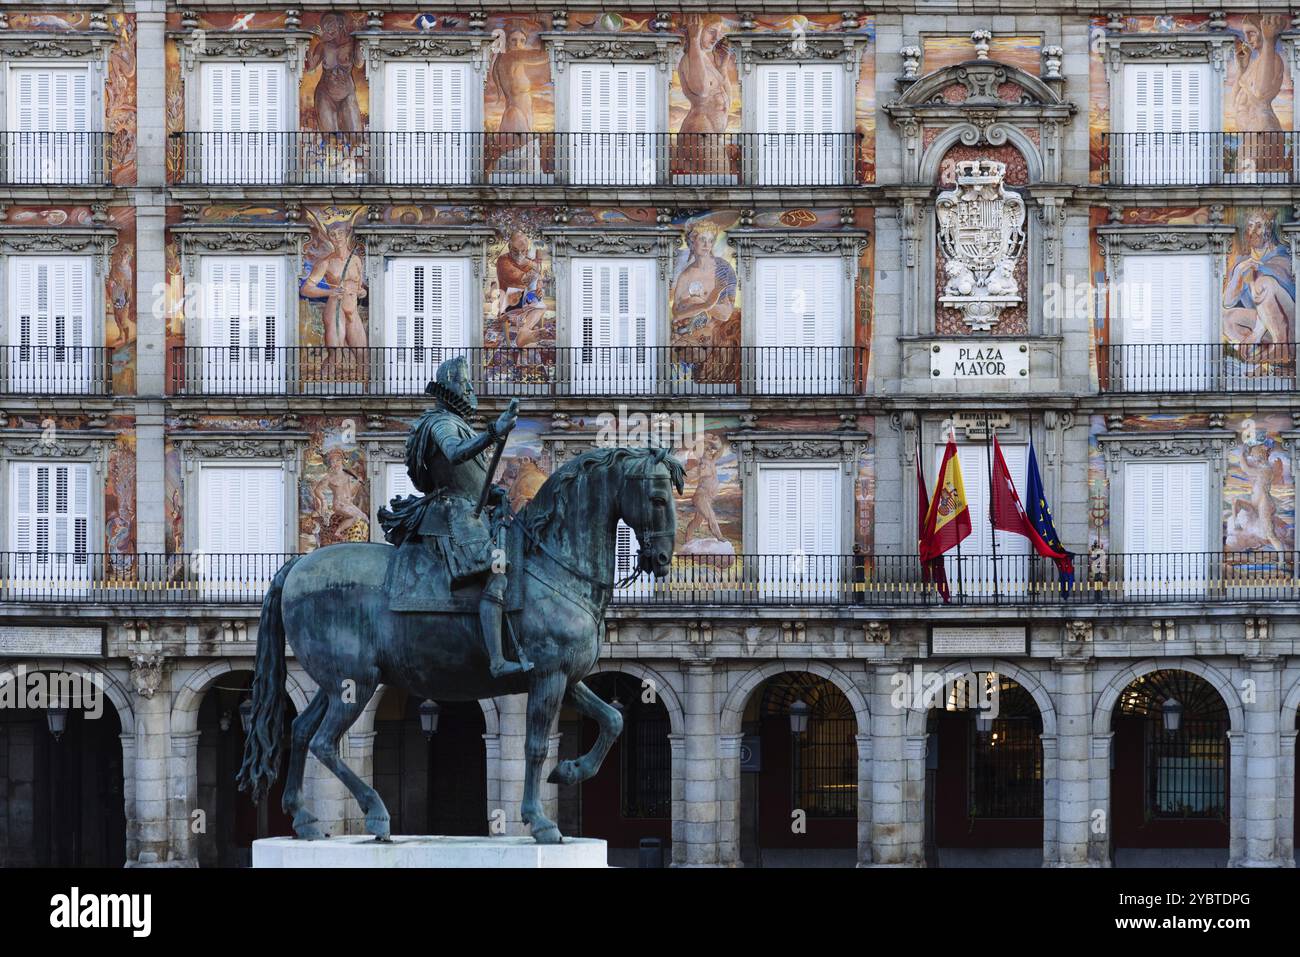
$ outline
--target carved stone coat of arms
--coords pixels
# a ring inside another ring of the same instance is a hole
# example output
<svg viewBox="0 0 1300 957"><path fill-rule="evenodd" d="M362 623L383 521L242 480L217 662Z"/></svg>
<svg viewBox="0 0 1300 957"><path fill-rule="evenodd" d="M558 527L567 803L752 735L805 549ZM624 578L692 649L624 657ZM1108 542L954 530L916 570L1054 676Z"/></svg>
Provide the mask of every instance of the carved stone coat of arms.
<svg viewBox="0 0 1300 957"><path fill-rule="evenodd" d="M977 332L991 330L1003 309L1019 304L1022 300L1015 270L1024 247L1026 214L1023 199L1004 188L1006 164L989 160L970 160L957 163L956 187L940 193L936 200L938 239L946 260L944 265L945 283L939 303L962 312L965 323Z"/></svg>

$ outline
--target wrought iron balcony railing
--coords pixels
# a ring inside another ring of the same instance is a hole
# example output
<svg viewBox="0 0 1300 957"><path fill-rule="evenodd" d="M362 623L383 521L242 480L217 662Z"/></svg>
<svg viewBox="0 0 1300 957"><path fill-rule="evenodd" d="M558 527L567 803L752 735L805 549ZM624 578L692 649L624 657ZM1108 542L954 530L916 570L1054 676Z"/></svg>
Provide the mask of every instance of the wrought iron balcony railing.
<svg viewBox="0 0 1300 957"><path fill-rule="evenodd" d="M1295 133L1291 131L1257 131L1253 132L1196 132L1102 133L1103 158L1102 179L1106 185L1167 186L1292 184L1298 182Z"/></svg>
<svg viewBox="0 0 1300 957"><path fill-rule="evenodd" d="M1106 391L1175 393L1200 392L1285 392L1296 390L1297 343L1237 343L1221 342L1204 344L1133 344L1103 345L1101 349Z"/></svg>
<svg viewBox="0 0 1300 957"><path fill-rule="evenodd" d="M844 395L859 391L865 376L867 349L853 346L777 346L753 347L677 346L476 348L330 347L324 346L272 347L179 346L173 349L171 369L172 395L419 395L433 378L439 363L458 354L466 356L476 390L482 395L554 397L577 395Z"/></svg>
<svg viewBox="0 0 1300 957"><path fill-rule="evenodd" d="M171 134L171 164L180 185L403 185L437 187L471 185L496 186L690 186L792 187L854 184L861 155L858 133L761 134L757 133L599 133L381 132L330 133L300 132L190 132Z"/></svg>
<svg viewBox="0 0 1300 957"><path fill-rule="evenodd" d="M104 132L48 131L33 132L5 131L0 133L0 183L8 185L57 185L80 186L109 185L111 165L110 160L113 134Z"/></svg>
<svg viewBox="0 0 1300 957"><path fill-rule="evenodd" d="M1300 599L1300 584L1294 552L1225 552L1112 554L1076 557L1074 582L1063 583L1053 563L1036 555L951 556L946 563L953 606L1157 605L1171 603L1295 602ZM935 585L922 579L918 558L912 555L716 555L676 555L669 577L658 581L645 576L616 592L613 602L624 605L717 606L842 606L893 607L935 606L942 603ZM0 602L7 604L85 604L174 606L260 603L272 578L290 554L92 554L0 552Z"/></svg>
<svg viewBox="0 0 1300 957"><path fill-rule="evenodd" d="M0 395L28 395L35 396L58 395L108 396L112 394L111 351L105 347L45 345L0 345Z"/></svg>

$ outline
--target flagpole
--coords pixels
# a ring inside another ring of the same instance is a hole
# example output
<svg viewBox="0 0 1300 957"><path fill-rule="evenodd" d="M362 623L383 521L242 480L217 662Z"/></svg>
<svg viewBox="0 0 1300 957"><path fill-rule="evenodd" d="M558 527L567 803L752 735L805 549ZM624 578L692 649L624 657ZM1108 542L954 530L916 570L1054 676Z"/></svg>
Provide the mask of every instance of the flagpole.
<svg viewBox="0 0 1300 957"><path fill-rule="evenodd" d="M996 540L996 524L994 511L995 505L994 474L992 456L992 439L993 429L989 413L984 414L986 438L986 458L988 466L989 492L988 514L990 525L990 530L992 557L992 567L994 591L994 603L997 604L999 599L998 563Z"/></svg>
<svg viewBox="0 0 1300 957"><path fill-rule="evenodd" d="M960 541L960 537L956 544L956 551L959 603L964 604L964 579ZM955 444L956 438L955 433L955 429L950 420L950 437Z"/></svg>

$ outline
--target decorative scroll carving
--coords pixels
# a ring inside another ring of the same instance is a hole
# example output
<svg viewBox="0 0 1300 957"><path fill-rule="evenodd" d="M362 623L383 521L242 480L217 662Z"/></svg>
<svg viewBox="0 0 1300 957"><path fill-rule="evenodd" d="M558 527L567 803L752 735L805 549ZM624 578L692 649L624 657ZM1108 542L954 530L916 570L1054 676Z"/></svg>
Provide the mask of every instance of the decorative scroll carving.
<svg viewBox="0 0 1300 957"><path fill-rule="evenodd" d="M47 31L0 31L0 57L7 60L20 58L37 59L94 59L104 57L116 38L111 31L96 29L91 31L55 33Z"/></svg>
<svg viewBox="0 0 1300 957"><path fill-rule="evenodd" d="M267 31L221 31L197 29L170 33L178 40L183 70L192 71L198 62L208 59L269 60L285 60L294 76L301 76L306 50L313 34L299 30Z"/></svg>
<svg viewBox="0 0 1300 957"><path fill-rule="evenodd" d="M798 31L789 33L733 34L728 39L736 45L739 68L742 73L750 73L756 63L786 62L842 62L847 72L856 70L860 55L857 47L865 44L865 36L855 33Z"/></svg>
<svg viewBox="0 0 1300 957"><path fill-rule="evenodd" d="M480 33L445 33L429 34L400 31L365 31L354 34L361 42L364 56L371 70L381 69L384 61L390 59L428 60L469 59L475 70L481 70L485 64L493 37Z"/></svg>
<svg viewBox="0 0 1300 957"><path fill-rule="evenodd" d="M118 237L115 229L106 227L87 229L64 228L58 229L29 229L10 227L0 227L0 254L36 254L43 253L66 254L89 253L96 256L95 267L98 275L103 276L108 270L111 253L117 242Z"/></svg>
<svg viewBox="0 0 1300 957"><path fill-rule="evenodd" d="M648 63L655 63L661 72L666 72L673 66L682 41L680 35L663 33L592 33L576 34L560 32L546 32L540 35L548 50L556 72L563 72L569 62L594 61Z"/></svg>

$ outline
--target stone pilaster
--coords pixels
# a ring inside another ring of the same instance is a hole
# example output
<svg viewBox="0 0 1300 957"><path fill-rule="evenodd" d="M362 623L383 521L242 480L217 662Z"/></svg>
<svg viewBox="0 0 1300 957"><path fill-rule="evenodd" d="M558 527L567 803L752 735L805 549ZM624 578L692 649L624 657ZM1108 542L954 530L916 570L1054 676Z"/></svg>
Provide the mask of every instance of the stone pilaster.
<svg viewBox="0 0 1300 957"><path fill-rule="evenodd" d="M686 662L685 728L685 822L686 866L716 866L719 862L719 719L714 685L715 679L714 662L710 659L695 659Z"/></svg>
<svg viewBox="0 0 1300 957"><path fill-rule="evenodd" d="M1269 657L1252 657L1248 663L1248 686L1254 693L1245 695L1245 739L1247 780L1245 810L1245 859L1241 862L1244 866L1261 867L1281 866L1278 837L1279 733L1278 723L1280 704L1277 659Z"/></svg>
<svg viewBox="0 0 1300 957"><path fill-rule="evenodd" d="M528 835L529 829L522 823L521 814L526 765L525 751L526 729L526 695L513 695L495 698L499 710L500 722L499 764L500 770L500 802L498 806L505 812L506 836Z"/></svg>
<svg viewBox="0 0 1300 957"><path fill-rule="evenodd" d="M136 838L136 853L127 866L150 866L170 863L174 856L170 844L171 831L168 810L169 756L171 745L169 722L172 696L167 690L167 668L165 659L158 655L141 655L132 659L131 679L135 690L133 709L135 713L134 799L129 806L134 808L134 831Z"/></svg>
<svg viewBox="0 0 1300 957"><path fill-rule="evenodd" d="M1092 741L1092 709L1091 670L1087 661L1066 659L1057 661L1058 691L1055 702L1057 717L1057 834L1055 859L1045 864L1066 867L1085 867L1091 864L1088 851L1091 822L1090 764Z"/></svg>
<svg viewBox="0 0 1300 957"><path fill-rule="evenodd" d="M924 793L925 735L908 734L909 708L896 706L892 700L894 688L891 680L898 671L898 665L881 663L874 669L870 708L872 727L871 797L872 803L870 838L872 866L924 866ZM924 729L923 716L915 720Z"/></svg>

